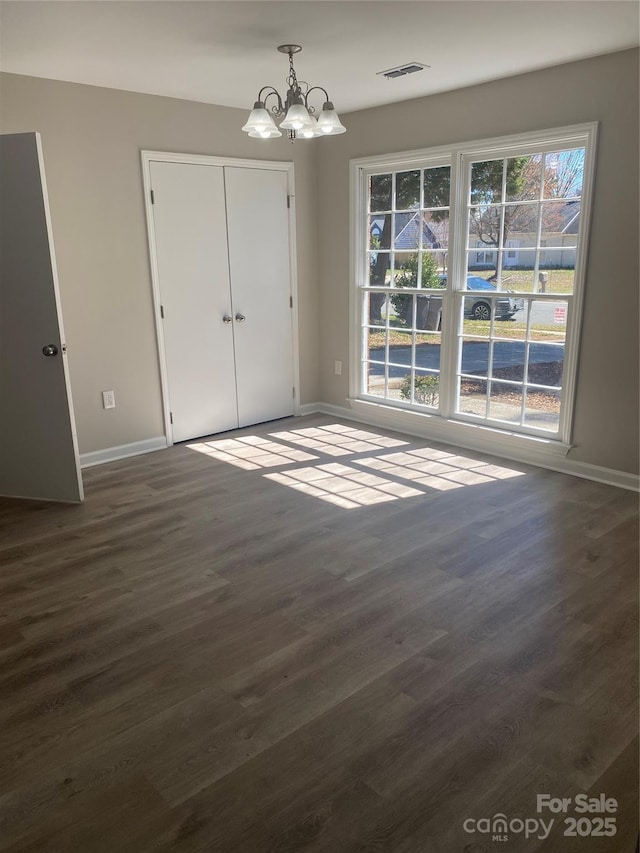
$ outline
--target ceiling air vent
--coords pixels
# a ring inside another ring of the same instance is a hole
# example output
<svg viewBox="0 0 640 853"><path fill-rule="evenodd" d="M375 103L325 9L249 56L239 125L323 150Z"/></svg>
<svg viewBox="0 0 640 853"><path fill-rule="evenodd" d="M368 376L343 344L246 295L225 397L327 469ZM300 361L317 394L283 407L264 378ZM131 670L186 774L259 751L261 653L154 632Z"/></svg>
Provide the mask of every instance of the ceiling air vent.
<svg viewBox="0 0 640 853"><path fill-rule="evenodd" d="M399 66L383 71L377 73L377 75L381 75L388 79L392 79L414 73L430 67L431 66L416 62L412 62L407 64Z"/></svg>

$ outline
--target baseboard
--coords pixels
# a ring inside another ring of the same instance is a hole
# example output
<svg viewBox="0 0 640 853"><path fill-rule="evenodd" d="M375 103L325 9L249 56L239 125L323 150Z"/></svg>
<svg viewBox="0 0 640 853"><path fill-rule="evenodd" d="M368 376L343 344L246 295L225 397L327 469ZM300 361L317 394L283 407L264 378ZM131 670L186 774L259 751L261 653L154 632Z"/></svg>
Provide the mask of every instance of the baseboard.
<svg viewBox="0 0 640 853"><path fill-rule="evenodd" d="M160 436L158 437L144 440L91 452L80 454L80 460L81 468L86 468L162 449L167 447L166 436Z"/></svg>
<svg viewBox="0 0 640 853"><path fill-rule="evenodd" d="M322 414L392 430L462 448L490 454L506 459L531 465L633 491L640 492L640 476L630 473L573 460L563 454L533 443L529 450L522 450L511 446L498 448L495 438L488 441L482 438L462 438L457 436L455 441L444 438L440 429L437 436L406 418L406 414L386 407L374 407L355 410L331 404L317 402L301 405L300 415Z"/></svg>

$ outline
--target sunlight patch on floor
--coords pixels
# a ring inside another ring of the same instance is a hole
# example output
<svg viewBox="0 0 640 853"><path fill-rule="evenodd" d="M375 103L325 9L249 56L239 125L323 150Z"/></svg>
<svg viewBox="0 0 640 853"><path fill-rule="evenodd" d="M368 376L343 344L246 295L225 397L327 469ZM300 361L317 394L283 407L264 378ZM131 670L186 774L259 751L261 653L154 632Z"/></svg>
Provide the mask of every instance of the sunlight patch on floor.
<svg viewBox="0 0 640 853"><path fill-rule="evenodd" d="M424 495L423 491L338 463L329 464L290 470L285 473L264 474L266 478L341 507L351 509L399 499Z"/></svg>
<svg viewBox="0 0 640 853"><path fill-rule="evenodd" d="M270 436L335 457L348 455L352 453L369 452L378 450L382 448L405 446L408 442L376 434L340 424L331 424L326 426L309 428L272 433Z"/></svg>
<svg viewBox="0 0 640 853"><path fill-rule="evenodd" d="M280 444L258 436L246 436L235 439L225 439L203 442L187 445L189 449L195 450L218 460L226 462L246 470L256 470L267 467L273 467L290 463L316 460L318 457L297 449Z"/></svg>
<svg viewBox="0 0 640 853"><path fill-rule="evenodd" d="M446 452L425 448L411 451L394 453L373 457L360 458L357 464L425 486L439 490L448 490L467 485L474 485L523 476L523 472Z"/></svg>
<svg viewBox="0 0 640 853"><path fill-rule="evenodd" d="M405 498L423 497L431 490L442 492L524 476L524 472L460 455L454 452L426 447L406 450L410 442L336 423L330 425L275 432L266 437L251 435L191 443L187 447L211 458L250 471L280 467L279 471L262 475L269 480L346 509L352 509ZM295 468L296 463L317 461L321 458L343 456L361 454L347 465L333 462Z"/></svg>

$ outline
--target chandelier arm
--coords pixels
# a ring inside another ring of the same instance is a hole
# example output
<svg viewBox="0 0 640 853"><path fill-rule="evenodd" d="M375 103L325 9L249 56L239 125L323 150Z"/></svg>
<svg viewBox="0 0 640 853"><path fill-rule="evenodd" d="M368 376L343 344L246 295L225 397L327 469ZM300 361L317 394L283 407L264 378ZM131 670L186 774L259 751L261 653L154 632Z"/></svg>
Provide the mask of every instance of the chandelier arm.
<svg viewBox="0 0 640 853"><path fill-rule="evenodd" d="M272 108L271 111L276 115L281 114L284 110L281 97L277 90L272 86L265 86L259 91L258 100L266 104L267 99L272 96L277 97L277 106ZM263 97L264 90L269 90L265 96Z"/></svg>
<svg viewBox="0 0 640 853"><path fill-rule="evenodd" d="M325 101L328 102L330 101L327 90L320 86L313 86L306 91L305 98L305 105L308 98L311 93L316 90L319 90L323 92L325 96Z"/></svg>

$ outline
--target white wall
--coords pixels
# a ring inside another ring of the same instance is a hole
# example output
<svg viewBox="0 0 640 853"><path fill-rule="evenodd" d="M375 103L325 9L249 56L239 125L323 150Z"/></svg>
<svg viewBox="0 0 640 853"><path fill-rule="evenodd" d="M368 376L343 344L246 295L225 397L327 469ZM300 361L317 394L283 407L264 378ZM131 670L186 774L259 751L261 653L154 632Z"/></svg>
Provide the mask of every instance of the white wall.
<svg viewBox="0 0 640 853"><path fill-rule="evenodd" d="M142 183L140 151L145 149L269 160L293 160L295 165L298 256L299 328L301 375L300 399L303 403L318 399L318 334L316 289L315 148L300 142L293 146L284 139L269 141L250 139L239 131L247 116L243 110L4 73L0 77L1 133L36 131L41 133L51 210L80 453L85 453L162 436L164 432ZM117 407L106 411L102 408L101 390L115 389Z"/></svg>

